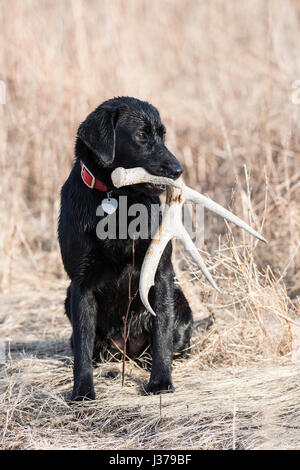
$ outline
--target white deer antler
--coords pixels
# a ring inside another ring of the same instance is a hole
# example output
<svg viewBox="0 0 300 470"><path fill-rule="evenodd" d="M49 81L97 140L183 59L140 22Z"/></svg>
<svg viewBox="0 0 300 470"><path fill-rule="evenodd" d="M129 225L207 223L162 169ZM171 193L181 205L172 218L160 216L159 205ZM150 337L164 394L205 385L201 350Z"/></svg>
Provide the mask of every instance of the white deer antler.
<svg viewBox="0 0 300 470"><path fill-rule="evenodd" d="M162 222L146 253L141 270L139 289L141 299L146 309L154 315L156 315L149 303L148 296L150 288L154 285L155 276L160 259L167 244L174 237L180 238L186 249L200 268L206 278L215 289L219 290L198 251L182 223L182 207L184 203L188 201L198 203L235 224L262 241L267 242L261 235L236 216L215 202L185 185L181 177L175 180L150 174L142 168L134 168L130 169L118 168L111 173L112 181L115 187L119 188L124 186L143 183L162 184L167 185L167 195L166 204L162 219Z"/></svg>

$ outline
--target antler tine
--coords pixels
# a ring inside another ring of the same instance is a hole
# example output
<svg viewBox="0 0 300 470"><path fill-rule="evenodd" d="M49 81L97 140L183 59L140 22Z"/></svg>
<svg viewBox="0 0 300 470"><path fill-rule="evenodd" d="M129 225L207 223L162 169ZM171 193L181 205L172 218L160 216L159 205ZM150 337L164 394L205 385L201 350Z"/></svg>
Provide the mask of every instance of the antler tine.
<svg viewBox="0 0 300 470"><path fill-rule="evenodd" d="M230 221L241 228L242 228L253 236L266 243L268 241L261 235L253 229L246 223L233 214L223 207L209 198L204 196L198 192L186 186L185 185L184 192L185 201L189 201L202 204L204 207Z"/></svg>
<svg viewBox="0 0 300 470"><path fill-rule="evenodd" d="M161 224L158 228L154 238L148 248L142 265L139 285L140 295L142 301L148 311L155 315L155 314L148 301L148 295L151 287L154 283L155 276L160 259L167 244L172 238L178 235L178 227L182 226L181 219L182 206L183 202L181 195L182 191L181 188L167 187L167 196Z"/></svg>
<svg viewBox="0 0 300 470"><path fill-rule="evenodd" d="M140 277L139 288L140 297L145 307L151 314L156 315L151 306L149 302L148 297L150 289L154 284L155 277L159 262L166 246L171 239L172 239L174 235L169 229L166 223L166 219L163 219L162 223L159 229L159 238L153 240L149 246L147 251L142 265Z"/></svg>
<svg viewBox="0 0 300 470"><path fill-rule="evenodd" d="M181 235L177 238L180 238L186 250L188 251L190 255L198 265L200 268L203 274L212 286L215 289L219 292L221 292L220 290L213 279L202 258L193 242L185 228L184 228L182 224L181 229Z"/></svg>

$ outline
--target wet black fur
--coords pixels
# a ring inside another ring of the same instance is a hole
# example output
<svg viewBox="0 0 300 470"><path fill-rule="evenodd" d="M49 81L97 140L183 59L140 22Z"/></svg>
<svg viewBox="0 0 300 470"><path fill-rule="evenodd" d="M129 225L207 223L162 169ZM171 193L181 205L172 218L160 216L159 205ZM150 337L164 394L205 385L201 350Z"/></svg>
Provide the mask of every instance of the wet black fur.
<svg viewBox="0 0 300 470"><path fill-rule="evenodd" d="M74 385L72 399L94 398L92 360L102 361L106 359L108 350L112 349L111 339L122 336L124 327L123 320L128 304L129 273L132 269L132 239L100 240L96 234L96 226L100 219L95 212L107 194L87 187L81 179L80 158L97 178L107 185L116 199L121 195L128 195L128 205L141 202L147 206L160 203L158 192L142 184L114 190L110 176L113 169L119 166L127 168L141 166L153 174L177 178L184 170L164 144L165 129L156 108L148 103L133 98L121 97L106 101L87 117L78 130L75 149L75 162L70 174L61 191L61 208L58 233L64 267L71 280L65 304L67 314L73 327L72 342L74 353ZM135 263L132 281L132 292L135 296L131 306L129 318L129 343L135 344L136 339L144 338L143 350L149 344L152 356L151 376L147 389L149 393L159 393L174 390L171 375L171 367L174 353L182 351L189 347L193 323L191 310L180 287L174 284L174 273L171 261L172 243L168 244L160 261L155 280L155 286L151 289L149 297L152 306L157 315L153 316L146 312L138 293L140 270L150 239L135 239Z"/></svg>

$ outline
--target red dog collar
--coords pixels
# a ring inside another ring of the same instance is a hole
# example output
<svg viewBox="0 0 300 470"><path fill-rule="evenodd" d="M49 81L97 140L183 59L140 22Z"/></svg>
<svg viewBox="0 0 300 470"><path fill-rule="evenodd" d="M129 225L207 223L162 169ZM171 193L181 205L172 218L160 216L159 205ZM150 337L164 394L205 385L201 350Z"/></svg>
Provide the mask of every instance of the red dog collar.
<svg viewBox="0 0 300 470"><path fill-rule="evenodd" d="M83 162L84 161L80 160L81 168L81 176L84 183L91 189L96 189L100 191L107 191L108 188L99 180L96 178L94 176L91 172L86 166Z"/></svg>

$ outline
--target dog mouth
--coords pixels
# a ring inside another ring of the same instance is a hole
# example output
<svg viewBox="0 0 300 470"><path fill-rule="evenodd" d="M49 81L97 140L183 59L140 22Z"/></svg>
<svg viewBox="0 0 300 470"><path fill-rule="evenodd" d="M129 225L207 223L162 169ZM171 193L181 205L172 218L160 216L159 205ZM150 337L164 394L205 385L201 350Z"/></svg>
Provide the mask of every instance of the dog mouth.
<svg viewBox="0 0 300 470"><path fill-rule="evenodd" d="M149 196L157 196L161 195L164 191L166 191L167 186L165 184L143 183L138 183L133 185L122 188L121 188L124 193L125 191L125 194L130 194L132 190L138 193L142 193Z"/></svg>
<svg viewBox="0 0 300 470"><path fill-rule="evenodd" d="M166 189L166 185L162 184L158 185L159 184L149 183L144 183L143 186L143 188L147 191L145 192L149 192L153 194L159 194L163 193Z"/></svg>
<svg viewBox="0 0 300 470"><path fill-rule="evenodd" d="M150 183L145 183L144 186L149 189L164 191L166 190L166 185L164 184L156 185L158 184Z"/></svg>

